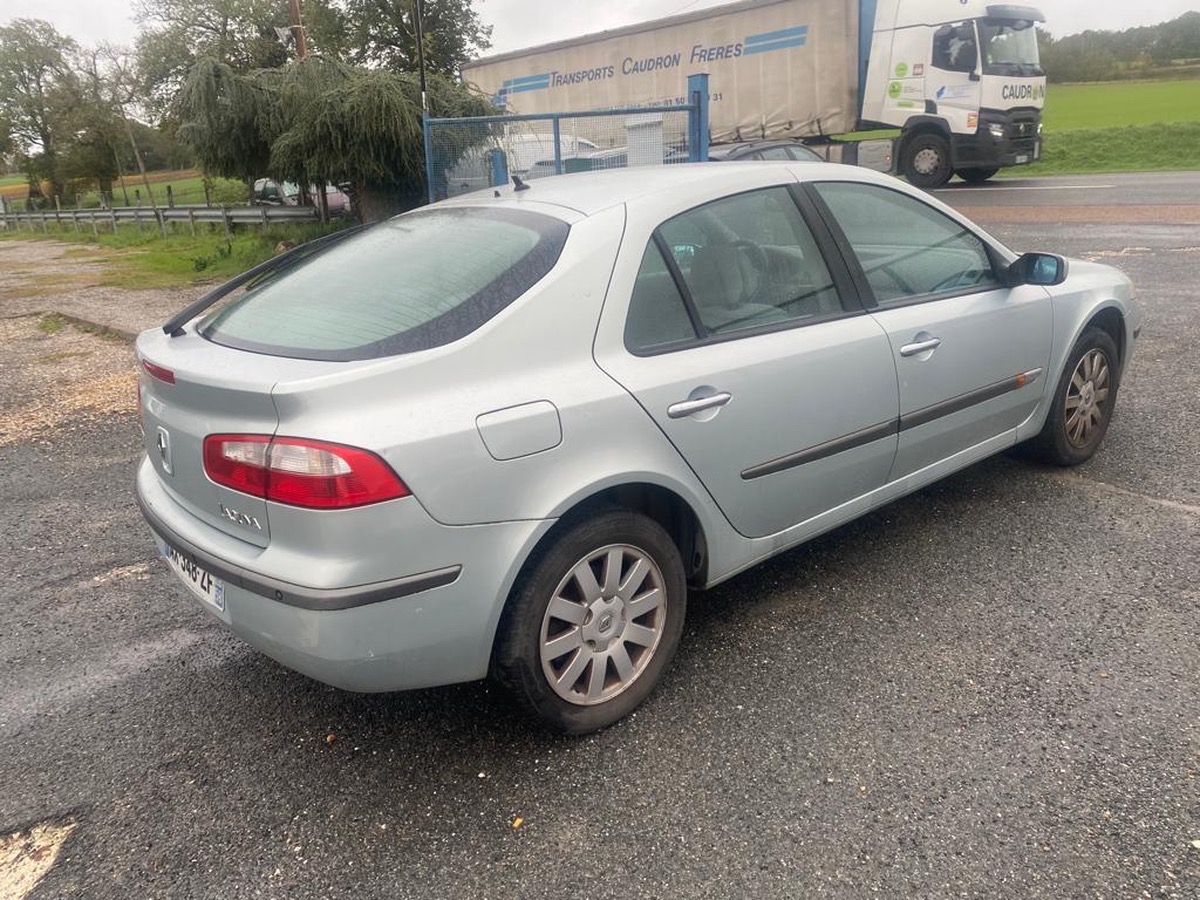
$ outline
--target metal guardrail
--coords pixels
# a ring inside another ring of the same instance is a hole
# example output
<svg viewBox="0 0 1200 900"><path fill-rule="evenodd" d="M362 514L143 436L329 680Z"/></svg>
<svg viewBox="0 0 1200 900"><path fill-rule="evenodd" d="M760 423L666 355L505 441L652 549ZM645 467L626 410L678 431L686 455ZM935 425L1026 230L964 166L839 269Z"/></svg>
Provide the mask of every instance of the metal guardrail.
<svg viewBox="0 0 1200 900"><path fill-rule="evenodd" d="M261 224L264 228L274 222L304 222L319 221L320 213L316 208L304 206L246 206L230 207L176 206L155 209L147 207L123 207L74 210L46 210L17 213L0 209L0 227L47 231L51 223L60 228L74 226L76 231L82 231L81 225L90 224L92 231L97 232L99 223L108 223L115 232L119 222L133 221L140 226L146 223L158 226L169 221L188 222L194 234L195 223L223 223L228 231L234 223Z"/></svg>

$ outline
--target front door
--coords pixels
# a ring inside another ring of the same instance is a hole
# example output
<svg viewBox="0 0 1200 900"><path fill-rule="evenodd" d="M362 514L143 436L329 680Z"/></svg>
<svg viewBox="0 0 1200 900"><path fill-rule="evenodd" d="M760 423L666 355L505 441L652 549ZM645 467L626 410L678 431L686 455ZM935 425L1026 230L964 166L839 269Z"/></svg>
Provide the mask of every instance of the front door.
<svg viewBox="0 0 1200 900"><path fill-rule="evenodd" d="M874 304L870 313L887 333L899 382L899 447L891 479L904 477L1012 431L1034 411L1046 387L1052 328L1051 298L1043 288L1028 285L1010 289L1003 284L1002 262L971 229L918 199L882 186L845 182L823 182L812 185L844 235Z"/></svg>

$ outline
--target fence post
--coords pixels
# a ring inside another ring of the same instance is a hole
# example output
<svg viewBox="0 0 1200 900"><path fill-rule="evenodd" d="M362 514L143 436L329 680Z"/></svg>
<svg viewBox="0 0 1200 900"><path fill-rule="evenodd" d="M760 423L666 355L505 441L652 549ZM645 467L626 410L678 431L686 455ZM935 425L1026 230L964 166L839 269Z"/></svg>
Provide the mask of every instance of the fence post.
<svg viewBox="0 0 1200 900"><path fill-rule="evenodd" d="M222 206L222 213L224 224L226 240L230 243L232 241L231 220L229 208Z"/></svg>
<svg viewBox="0 0 1200 900"><path fill-rule="evenodd" d="M97 222L99 210L92 212L89 218L90 218L91 225L94 237L98 237L98 227Z"/></svg>
<svg viewBox="0 0 1200 900"><path fill-rule="evenodd" d="M56 229L60 231L62 227L61 218L61 209L60 198L57 194L54 196L55 208L55 213Z"/></svg>
<svg viewBox="0 0 1200 900"><path fill-rule="evenodd" d="M166 194L167 204L168 208L174 208L175 205L172 186L169 183L166 187Z"/></svg>
<svg viewBox="0 0 1200 900"><path fill-rule="evenodd" d="M72 210L71 214L74 226L74 229L77 234L80 232L80 229L77 210Z"/></svg>
<svg viewBox="0 0 1200 900"><path fill-rule="evenodd" d="M554 173L557 175L562 174L562 159L560 125L560 119L556 114L552 119L552 130L554 146Z"/></svg>
<svg viewBox="0 0 1200 900"><path fill-rule="evenodd" d="M709 158L709 100L708 77L706 73L688 75L687 84L690 102L695 108L689 115L689 132L688 149L690 162L707 162Z"/></svg>
<svg viewBox="0 0 1200 900"><path fill-rule="evenodd" d="M117 219L114 205L109 207L109 208L110 217L111 219L112 231L114 235L117 233Z"/></svg>
<svg viewBox="0 0 1200 900"><path fill-rule="evenodd" d="M188 208L188 217L191 236L195 238L195 210L192 208Z"/></svg>
<svg viewBox="0 0 1200 900"><path fill-rule="evenodd" d="M269 224L266 206L259 206L261 223L265 233Z"/></svg>
<svg viewBox="0 0 1200 900"><path fill-rule="evenodd" d="M44 208L40 212L41 221L43 233L48 233L48 229L46 220L46 216Z"/></svg>

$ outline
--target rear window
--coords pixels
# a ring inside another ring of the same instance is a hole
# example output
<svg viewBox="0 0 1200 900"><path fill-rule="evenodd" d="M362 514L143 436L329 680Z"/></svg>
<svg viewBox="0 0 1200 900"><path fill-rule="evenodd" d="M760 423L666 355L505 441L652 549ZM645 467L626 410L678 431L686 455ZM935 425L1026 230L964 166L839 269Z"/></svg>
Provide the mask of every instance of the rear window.
<svg viewBox="0 0 1200 900"><path fill-rule="evenodd" d="M199 325L200 334L213 342L235 348L281 356L328 360L355 360L410 352L444 345L471 333L528 290L554 267L569 231L567 224L548 216L519 210L464 208L422 211L394 218L336 245L257 286L206 316Z"/></svg>

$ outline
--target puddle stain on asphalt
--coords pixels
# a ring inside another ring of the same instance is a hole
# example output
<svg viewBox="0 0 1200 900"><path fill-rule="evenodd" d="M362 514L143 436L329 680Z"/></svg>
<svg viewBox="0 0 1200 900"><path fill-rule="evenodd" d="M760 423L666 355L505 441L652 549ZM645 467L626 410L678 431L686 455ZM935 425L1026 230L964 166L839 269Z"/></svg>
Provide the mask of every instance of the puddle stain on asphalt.
<svg viewBox="0 0 1200 900"><path fill-rule="evenodd" d="M0 896L13 900L24 900L55 864L66 841L77 826L75 822L57 823L48 822L35 825L26 832L17 832L0 838Z"/></svg>

